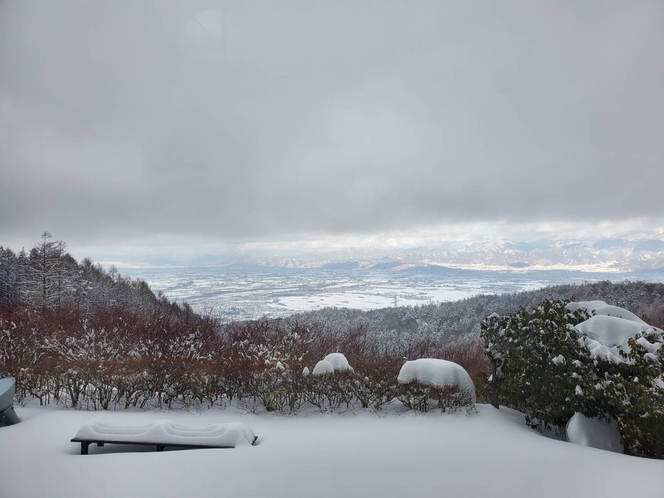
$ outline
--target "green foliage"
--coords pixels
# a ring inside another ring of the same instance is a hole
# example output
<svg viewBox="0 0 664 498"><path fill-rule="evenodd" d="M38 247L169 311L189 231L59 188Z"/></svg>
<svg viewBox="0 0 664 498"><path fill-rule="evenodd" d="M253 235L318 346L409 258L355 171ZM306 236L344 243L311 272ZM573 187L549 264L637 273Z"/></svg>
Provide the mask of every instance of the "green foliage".
<svg viewBox="0 0 664 498"><path fill-rule="evenodd" d="M494 366L494 373L485 387L494 394L498 402L525 412L527 425L540 430L552 429L562 430L571 416L577 411L590 418L613 419L620 432L626 451L639 455L664 457L664 352L662 331L651 327L631 339L627 351L618 348L623 361L591 354L583 339L583 335L575 326L590 317L585 310L569 311L564 301L546 300L532 310L522 308L511 314L489 316L482 323L481 335L485 342L485 351Z"/></svg>
<svg viewBox="0 0 664 498"><path fill-rule="evenodd" d="M616 409L613 417L622 436L623 443L629 452L645 456L664 457L664 347L657 347L663 340L662 334L655 329L651 329L641 337L629 339L629 351L621 353L627 361L620 365L620 377L623 382L618 384L619 390L612 400Z"/></svg>
<svg viewBox="0 0 664 498"><path fill-rule="evenodd" d="M500 316L494 313L482 322L481 335L485 342L487 355L495 366L495 375L491 379L493 388L498 390L499 402L525 412L528 425L538 429L563 428L571 415L580 409L584 398L578 394L583 388L586 367L590 358L577 346L574 326L588 317L582 310L572 313L565 308L565 301L546 300L532 310L521 308L515 313Z"/></svg>

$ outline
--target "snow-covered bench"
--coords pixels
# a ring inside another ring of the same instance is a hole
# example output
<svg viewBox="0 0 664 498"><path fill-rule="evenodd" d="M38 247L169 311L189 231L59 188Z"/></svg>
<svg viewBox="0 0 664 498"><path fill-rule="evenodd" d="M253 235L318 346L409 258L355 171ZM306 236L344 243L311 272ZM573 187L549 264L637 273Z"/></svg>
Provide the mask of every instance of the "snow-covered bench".
<svg viewBox="0 0 664 498"><path fill-rule="evenodd" d="M105 444L128 444L133 445L156 446L157 451L162 451L166 447L195 448L233 448L242 444L254 445L258 438L250 428L242 423L235 423L215 424L205 427L190 427L178 424L168 420L161 420L150 424L138 426L129 426L112 424L101 420L92 420L81 427L71 442L81 443L81 455L88 454L89 444L96 444L101 447Z"/></svg>

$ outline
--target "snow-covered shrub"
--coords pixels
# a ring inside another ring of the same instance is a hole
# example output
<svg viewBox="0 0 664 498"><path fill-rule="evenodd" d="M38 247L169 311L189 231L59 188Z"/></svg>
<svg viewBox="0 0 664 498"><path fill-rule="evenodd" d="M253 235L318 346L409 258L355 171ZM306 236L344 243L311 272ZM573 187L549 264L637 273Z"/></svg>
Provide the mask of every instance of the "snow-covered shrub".
<svg viewBox="0 0 664 498"><path fill-rule="evenodd" d="M336 372L340 372L353 371L353 370L345 356L341 353L331 353L326 355L324 359L317 362L313 369L312 376L332 374Z"/></svg>
<svg viewBox="0 0 664 498"><path fill-rule="evenodd" d="M406 362L402 367L397 378L399 384L397 397L405 406L422 411L429 411L433 409L440 409L444 411L452 411L462 406L468 406L474 404L476 399L474 385L468 373L458 364L445 360L429 358L425 358Z"/></svg>
<svg viewBox="0 0 664 498"><path fill-rule="evenodd" d="M588 400L581 394L590 380L587 365L591 362L588 352L578 347L576 325L588 318L586 310L569 311L563 301L545 300L532 310L521 308L517 312L504 315L492 314L483 321L481 335L485 342L486 352L492 364L492 375L488 378L493 404L497 407L499 403L513 407L525 413L527 424L538 429L556 428L561 431L574 412L588 412L582 405Z"/></svg>
<svg viewBox="0 0 664 498"><path fill-rule="evenodd" d="M355 374L352 372L341 372L339 373L324 375L311 375L306 378L306 386L304 395L306 402L322 411L341 411L349 409L357 402L352 387L355 380Z"/></svg>
<svg viewBox="0 0 664 498"><path fill-rule="evenodd" d="M486 351L493 364L493 373L489 383L499 402L523 411L530 426L540 429L553 427L561 430L576 411L586 417L613 421L620 432L626 452L664 457L664 332L647 324L626 310L598 301L575 303L548 300L531 310L521 309L514 313L501 316L494 314L486 318L482 325L482 335L486 344Z"/></svg>
<svg viewBox="0 0 664 498"><path fill-rule="evenodd" d="M341 352L327 354L323 360L323 361L329 363L333 368L335 372L340 372L344 371L353 370L345 356Z"/></svg>
<svg viewBox="0 0 664 498"><path fill-rule="evenodd" d="M222 352L224 359L224 369L225 379L230 391L228 395L230 400L237 399L241 405L252 411L263 408L269 411L288 412L296 411L304 401L305 375L303 375L304 361L311 343L310 330L306 327L295 324L286 327L264 320L240 324L233 324L225 329Z"/></svg>
<svg viewBox="0 0 664 498"><path fill-rule="evenodd" d="M580 303L570 303L567 308L581 306L597 314L577 326L580 347L588 351L593 360L592 378L595 382L585 395L604 411L599 415L612 419L620 432L625 450L630 453L664 458L664 347L664 331L649 325L626 310L608 305L601 301Z"/></svg>
<svg viewBox="0 0 664 498"><path fill-rule="evenodd" d="M305 397L307 402L323 411L343 409L348 409L355 401L354 393L352 387L355 380L355 374L353 369L349 364L345 356L341 353L332 353L326 355L324 359L317 362L310 375L306 379L306 392Z"/></svg>
<svg viewBox="0 0 664 498"><path fill-rule="evenodd" d="M395 380L402 365L403 361L399 358L381 360L374 359L367 359L355 365L355 373L353 381L349 386L353 394L363 408L368 408L379 409L393 400L396 396L398 389L398 384Z"/></svg>
<svg viewBox="0 0 664 498"><path fill-rule="evenodd" d="M313 368L312 375L316 376L332 374L336 371L334 367L329 361L325 360L319 360Z"/></svg>
<svg viewBox="0 0 664 498"><path fill-rule="evenodd" d="M445 412L453 413L461 408L471 411L473 406L470 397L467 392L463 391L456 387L449 386L441 387L432 386L415 382L409 384L399 385L397 388L397 398L402 404L410 409L425 412L438 410Z"/></svg>
<svg viewBox="0 0 664 498"><path fill-rule="evenodd" d="M475 387L473 381L463 367L453 362L441 359L425 358L406 362L402 367L397 378L398 382L402 384L407 384L413 381L438 387L458 387L459 389L467 391L473 403L475 402Z"/></svg>
<svg viewBox="0 0 664 498"><path fill-rule="evenodd" d="M629 338L627 352L620 350L624 361L616 366L616 373L612 378L614 388L611 401L614 408L612 416L622 436L622 441L628 452L643 455L664 458L664 346L664 331L650 327L638 337Z"/></svg>

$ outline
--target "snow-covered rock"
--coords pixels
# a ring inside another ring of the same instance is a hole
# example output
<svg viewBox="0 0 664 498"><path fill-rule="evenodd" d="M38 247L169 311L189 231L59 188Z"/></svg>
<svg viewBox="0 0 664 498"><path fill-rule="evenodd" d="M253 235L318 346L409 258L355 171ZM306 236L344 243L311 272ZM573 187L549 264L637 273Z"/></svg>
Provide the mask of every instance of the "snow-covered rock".
<svg viewBox="0 0 664 498"><path fill-rule="evenodd" d="M575 413L569 421L567 425L567 441L581 445L621 453L623 453L623 446L620 441L620 435L613 421L609 422L597 419L590 419L579 413Z"/></svg>
<svg viewBox="0 0 664 498"><path fill-rule="evenodd" d="M329 362L333 367L336 372L344 371L349 370L353 370L345 356L341 353L331 353L326 356L323 361Z"/></svg>
<svg viewBox="0 0 664 498"><path fill-rule="evenodd" d="M325 360L320 360L315 366L312 372L314 376L321 375L331 374L335 371L334 367L330 362Z"/></svg>
<svg viewBox="0 0 664 498"><path fill-rule="evenodd" d="M474 383L464 368L453 362L440 359L425 358L406 362L402 367L400 371L397 379L399 383L406 384L414 381L438 387L455 386L461 389L468 391L471 396L473 404L476 402L476 396Z"/></svg>

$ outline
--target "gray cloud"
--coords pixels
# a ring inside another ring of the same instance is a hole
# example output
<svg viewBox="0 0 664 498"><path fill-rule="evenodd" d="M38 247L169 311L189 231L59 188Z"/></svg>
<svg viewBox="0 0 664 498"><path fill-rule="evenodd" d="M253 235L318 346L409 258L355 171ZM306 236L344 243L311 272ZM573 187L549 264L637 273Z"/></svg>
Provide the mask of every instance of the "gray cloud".
<svg viewBox="0 0 664 498"><path fill-rule="evenodd" d="M444 223L648 218L661 225L664 213L660 190L664 182L664 8L659 0L575 2L240 2L107 1L51 2L25 0L0 4L0 237L6 240L36 239L44 228L67 240L109 245L138 237L206 237L223 241L278 238L300 233L358 234ZM186 23L197 12L219 7L220 42L187 37Z"/></svg>

